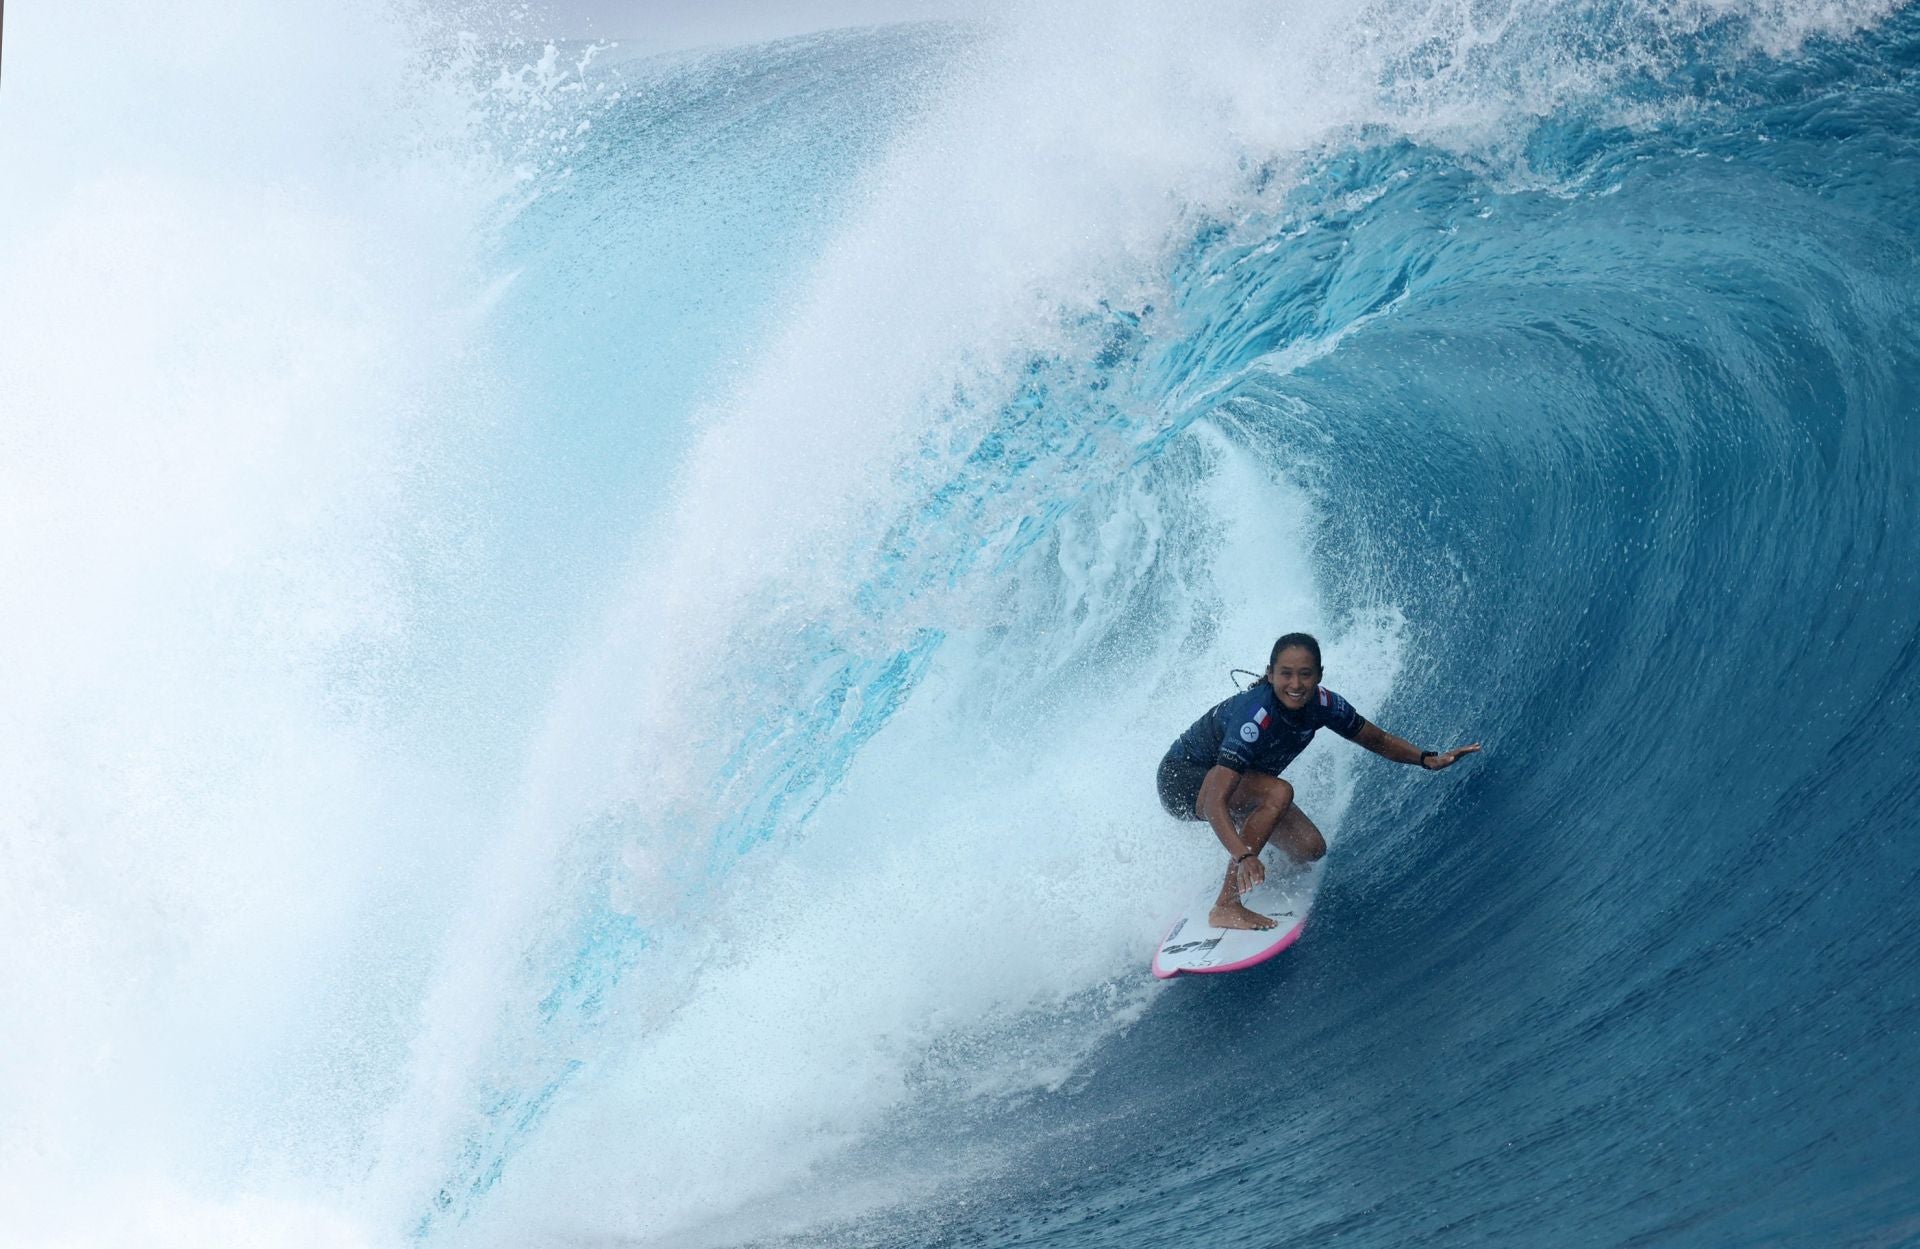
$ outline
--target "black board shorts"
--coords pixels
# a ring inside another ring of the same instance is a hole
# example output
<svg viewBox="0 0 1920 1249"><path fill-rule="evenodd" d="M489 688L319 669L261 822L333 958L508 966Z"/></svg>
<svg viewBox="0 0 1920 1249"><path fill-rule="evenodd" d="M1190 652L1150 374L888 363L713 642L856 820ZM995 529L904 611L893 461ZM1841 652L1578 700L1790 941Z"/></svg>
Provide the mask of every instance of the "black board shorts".
<svg viewBox="0 0 1920 1249"><path fill-rule="evenodd" d="M1157 775L1157 788L1163 807L1176 818L1186 820L1200 820L1195 805L1203 779L1211 767L1169 754L1160 763Z"/></svg>

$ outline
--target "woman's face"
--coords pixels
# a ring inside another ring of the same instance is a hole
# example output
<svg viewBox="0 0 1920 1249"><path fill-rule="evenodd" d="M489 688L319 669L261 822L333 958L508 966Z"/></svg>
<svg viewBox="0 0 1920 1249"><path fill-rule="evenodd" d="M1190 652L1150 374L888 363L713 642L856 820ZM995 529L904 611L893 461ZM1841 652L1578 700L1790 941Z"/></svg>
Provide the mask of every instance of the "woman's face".
<svg viewBox="0 0 1920 1249"><path fill-rule="evenodd" d="M1321 674L1310 651L1300 645L1284 648L1273 661L1268 671L1268 679L1282 704L1289 710L1296 711L1305 707L1316 695Z"/></svg>

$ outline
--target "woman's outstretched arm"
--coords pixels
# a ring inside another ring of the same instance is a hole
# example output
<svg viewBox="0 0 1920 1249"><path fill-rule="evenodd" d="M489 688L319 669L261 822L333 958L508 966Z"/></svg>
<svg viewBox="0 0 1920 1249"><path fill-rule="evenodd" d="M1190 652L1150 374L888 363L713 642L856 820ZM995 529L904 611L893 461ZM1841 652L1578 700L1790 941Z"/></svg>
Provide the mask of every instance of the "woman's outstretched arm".
<svg viewBox="0 0 1920 1249"><path fill-rule="evenodd" d="M1467 755L1480 751L1481 746L1476 743L1441 752L1426 751L1368 721L1353 739L1358 744L1383 757L1396 762L1419 766L1431 771L1443 770Z"/></svg>

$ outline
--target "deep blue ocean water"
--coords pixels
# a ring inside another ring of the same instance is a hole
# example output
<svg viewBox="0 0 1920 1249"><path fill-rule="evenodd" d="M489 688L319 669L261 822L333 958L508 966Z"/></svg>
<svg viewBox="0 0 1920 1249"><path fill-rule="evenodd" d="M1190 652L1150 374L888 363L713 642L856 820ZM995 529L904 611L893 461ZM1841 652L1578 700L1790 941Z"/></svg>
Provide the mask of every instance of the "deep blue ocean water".
<svg viewBox="0 0 1920 1249"><path fill-rule="evenodd" d="M262 11L173 34L216 67L122 63L153 118L110 140L114 102L35 51L73 33L34 15L9 27L5 157L24 177L0 216L6 455L9 681L3 1022L15 1072L0 1079L0 1187L20 1244L1014 1246L1894 1246L1920 1243L1920 141L1920 12L1899 6L1483 4L1086 9L857 31L668 58L368 10L340 29ZM1167 914L1219 867L1211 839L1160 815L1150 779L1164 745L1295 627L1327 643L1327 684L1416 744L1486 749L1438 777L1316 742L1295 781L1332 845L1315 915L1295 949L1251 973L1154 983L1146 966ZM258 49L311 44L316 68L267 72ZM78 140L31 124L70 105Z"/></svg>

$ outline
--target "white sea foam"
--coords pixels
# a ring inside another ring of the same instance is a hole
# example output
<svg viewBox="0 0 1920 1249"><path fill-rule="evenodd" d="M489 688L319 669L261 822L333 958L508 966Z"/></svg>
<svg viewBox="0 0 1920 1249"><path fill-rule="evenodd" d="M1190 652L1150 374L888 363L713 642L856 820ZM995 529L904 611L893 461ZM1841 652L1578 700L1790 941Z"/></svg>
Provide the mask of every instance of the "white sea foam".
<svg viewBox="0 0 1920 1249"><path fill-rule="evenodd" d="M9 11L0 207L0 593L0 945L0 1203L10 1244L349 1243L351 1236L306 1230L313 1208L347 1205L361 1142L402 1076L408 1028L485 793L468 746L434 738L434 655L462 625L445 594L476 567L466 451L487 419L491 382L468 337L485 274L478 249L513 176L475 146L476 120L459 78L423 72L412 20L375 6L125 5Z"/></svg>

